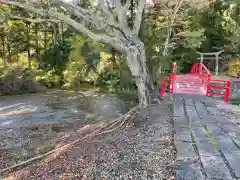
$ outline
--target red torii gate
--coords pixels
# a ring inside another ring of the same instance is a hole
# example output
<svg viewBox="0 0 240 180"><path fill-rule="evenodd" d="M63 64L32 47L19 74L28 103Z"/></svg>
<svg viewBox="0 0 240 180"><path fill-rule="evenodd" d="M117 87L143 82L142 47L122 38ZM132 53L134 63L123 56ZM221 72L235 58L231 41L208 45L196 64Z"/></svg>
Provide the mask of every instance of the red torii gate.
<svg viewBox="0 0 240 180"><path fill-rule="evenodd" d="M161 88L160 92L161 96L165 96L164 95L167 90L171 93L180 94L193 94L204 95L208 96L212 94L213 94L226 97L225 98L225 102L228 103L230 95L230 93L231 81L227 80L215 80L211 78L212 76L210 72L204 65L199 62L198 62L193 65L189 74L179 75L176 74L177 67L175 62L174 64L173 62L172 75L161 80ZM213 89L223 89L226 91L223 93L216 92L214 91L210 91ZM214 85L211 83L220 83L223 85Z"/></svg>

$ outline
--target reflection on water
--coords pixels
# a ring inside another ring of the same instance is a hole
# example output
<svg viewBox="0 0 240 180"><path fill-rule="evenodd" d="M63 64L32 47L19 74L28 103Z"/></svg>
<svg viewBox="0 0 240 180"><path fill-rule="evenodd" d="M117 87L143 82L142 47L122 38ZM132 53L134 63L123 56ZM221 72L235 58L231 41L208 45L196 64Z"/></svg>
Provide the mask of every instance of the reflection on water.
<svg viewBox="0 0 240 180"><path fill-rule="evenodd" d="M66 126L77 122L81 126L86 125L92 121L111 119L117 117L121 114L125 113L134 104L128 104L117 97L89 92L76 92L57 90L48 92L24 95L0 97L0 155L1 151L5 152L5 155L0 156L0 169L9 166L40 153L39 151L43 152L53 148L56 142L54 142L57 138L66 135L64 129Z"/></svg>
<svg viewBox="0 0 240 180"><path fill-rule="evenodd" d="M82 119L86 119L97 120L99 116L106 119L119 116L120 114L124 113L132 106L125 103L118 98L113 96L106 96L101 94L97 94L89 92L79 92L63 91L57 90L41 94L35 94L15 96L4 98L0 103L0 126L12 125L14 127L30 126L42 124L57 123L62 121L71 123L71 122Z"/></svg>

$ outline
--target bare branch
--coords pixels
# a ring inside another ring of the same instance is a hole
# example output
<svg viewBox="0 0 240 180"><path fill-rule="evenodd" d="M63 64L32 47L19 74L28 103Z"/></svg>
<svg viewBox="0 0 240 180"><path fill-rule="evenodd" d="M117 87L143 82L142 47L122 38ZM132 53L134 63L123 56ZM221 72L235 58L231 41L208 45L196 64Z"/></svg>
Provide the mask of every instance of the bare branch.
<svg viewBox="0 0 240 180"><path fill-rule="evenodd" d="M22 20L28 22L36 23L49 22L57 23L62 22L56 19L35 19L22 17L16 16L9 16L10 19L17 20Z"/></svg>
<svg viewBox="0 0 240 180"><path fill-rule="evenodd" d="M60 20L76 29L94 40L106 43L111 45L116 49L121 52L125 50L122 42L116 37L110 36L106 34L100 33L95 33L86 27L82 24L72 19L66 15L62 13L54 11L49 10L49 11L48 15L57 20ZM5 4L16 6L27 10L34 13L38 14L45 17L46 15L44 11L42 10L37 9L25 3L15 1L11 0L0 0L0 3Z"/></svg>
<svg viewBox="0 0 240 180"><path fill-rule="evenodd" d="M12 15L5 11L1 9L0 10L4 17L2 17L1 22L3 22L7 20L7 19L18 20L22 20L28 22L36 23L47 22L51 22L56 23L60 22L59 20L55 19L47 19L33 18L23 17Z"/></svg>
<svg viewBox="0 0 240 180"><path fill-rule="evenodd" d="M176 5L173 13L172 14L170 18L169 16L170 20L168 22L167 32L167 36L164 44L163 56L166 56L168 53L169 44L170 38L172 34L172 29L173 31L172 25L174 22L176 18L177 14L178 13L180 9L183 4L184 0L179 0Z"/></svg>
<svg viewBox="0 0 240 180"><path fill-rule="evenodd" d="M107 34L111 36L116 36L116 33L120 35L121 33L116 32L116 29L120 29L120 25L119 25L111 14L110 10L109 12L108 10L104 4L102 4L102 8L103 7L105 12L108 13L108 17L110 18L105 18L97 15L93 13L88 10L70 3L62 2L61 1L61 5L67 9L70 13L79 18L81 17L83 20L94 26L94 28L100 31L104 31ZM84 21L83 23L80 24L84 24ZM103 3L102 1L101 3Z"/></svg>
<svg viewBox="0 0 240 180"><path fill-rule="evenodd" d="M171 24L173 24L176 18L177 14L179 10L183 4L184 0L179 0L174 11L172 15Z"/></svg>
<svg viewBox="0 0 240 180"><path fill-rule="evenodd" d="M118 18L119 27L121 31L124 35L125 36L129 38L132 36L132 33L127 22L127 12L131 4L131 1L129 0L127 0L125 4L123 5L122 6L121 0L115 0L111 2L115 7L116 9L117 18Z"/></svg>
<svg viewBox="0 0 240 180"><path fill-rule="evenodd" d="M118 23L117 23L115 18L110 9L109 5L108 0L100 0L100 3L99 1L101 9L103 10L107 17L107 21L110 21L110 25L111 24L114 26L119 27Z"/></svg>
<svg viewBox="0 0 240 180"><path fill-rule="evenodd" d="M131 5L131 0L127 0L124 6L125 11L128 11Z"/></svg>
<svg viewBox="0 0 240 180"><path fill-rule="evenodd" d="M146 0L140 0L138 6L137 5L137 10L135 16L135 22L133 28L133 30L132 31L135 36L138 36L140 29L142 21L142 17L144 9L146 2Z"/></svg>
<svg viewBox="0 0 240 180"><path fill-rule="evenodd" d="M90 13L86 11L82 8L77 6L74 4L62 2L60 2L60 6L61 5L70 13L75 16L79 18L81 18L86 22L90 23L91 24L95 24L96 26L100 24L96 22L93 17L91 17Z"/></svg>

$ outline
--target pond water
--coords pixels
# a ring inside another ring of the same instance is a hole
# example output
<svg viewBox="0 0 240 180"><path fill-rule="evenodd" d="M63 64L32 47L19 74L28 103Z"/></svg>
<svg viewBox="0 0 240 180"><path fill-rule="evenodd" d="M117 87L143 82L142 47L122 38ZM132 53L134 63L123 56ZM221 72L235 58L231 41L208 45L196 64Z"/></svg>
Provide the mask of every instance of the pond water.
<svg viewBox="0 0 240 180"><path fill-rule="evenodd" d="M114 119L127 112L130 108L134 106L135 104L131 102L127 102L116 96L110 96L102 94L85 91L74 92L70 91L55 90L42 93L0 97L0 169L4 168L40 153L45 152L54 147L56 143L55 139L65 135L66 133L66 128L72 124L76 124L80 127L90 124L96 121L107 120Z"/></svg>
<svg viewBox="0 0 240 180"><path fill-rule="evenodd" d="M19 127L26 126L37 125L45 123L56 123L64 121L70 123L78 119L99 120L112 118L116 117L125 112L132 106L132 103L126 103L121 99L115 96L109 96L102 94L94 93L85 91L77 92L57 90L44 93L31 94L15 96L9 96L1 97L0 108L0 128L6 126Z"/></svg>

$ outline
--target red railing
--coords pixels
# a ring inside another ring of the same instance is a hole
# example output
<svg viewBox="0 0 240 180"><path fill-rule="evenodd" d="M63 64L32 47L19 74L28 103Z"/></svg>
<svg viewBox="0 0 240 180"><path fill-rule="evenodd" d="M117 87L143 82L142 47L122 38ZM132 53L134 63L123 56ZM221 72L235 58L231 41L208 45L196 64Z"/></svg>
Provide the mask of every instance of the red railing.
<svg viewBox="0 0 240 180"><path fill-rule="evenodd" d="M224 99L227 104L229 102L231 87L231 81L227 80L210 80L208 83L207 92L207 96L211 95L212 94L220 96L222 96L226 99ZM213 89L221 89L225 90L225 93L221 93L213 91L210 91ZM221 83L224 85L213 85L211 84L215 82L216 83Z"/></svg>
<svg viewBox="0 0 240 180"><path fill-rule="evenodd" d="M206 66L198 62L199 63L195 63L192 68L190 72L190 75L192 75L200 78L201 79L201 83L206 85L206 87L208 83L211 78L211 73L206 67Z"/></svg>
<svg viewBox="0 0 240 180"><path fill-rule="evenodd" d="M172 74L171 76L163 78L161 81L161 87L160 92L161 96L164 96L165 92L166 92L170 91L168 92L173 93L173 83L174 79Z"/></svg>
<svg viewBox="0 0 240 180"><path fill-rule="evenodd" d="M160 94L162 96L164 96L164 95L167 89L171 93L175 92L174 91L174 84L177 68L176 63L173 63L172 70L172 75L168 76L170 77L165 77L165 80L164 77L161 81L161 85Z"/></svg>
<svg viewBox="0 0 240 180"><path fill-rule="evenodd" d="M190 74L192 76L196 76L194 77L199 78L201 84L199 85L204 85L206 88L206 95L208 96L212 94L213 94L226 97L225 98L225 102L228 103L230 95L231 81L221 80L215 80L211 79L211 74L209 70L202 64L198 62L199 63L195 63L191 69ZM164 95L167 90L171 93L175 92L174 91L174 83L176 80L176 72L177 68L176 63L173 63L172 71L172 75L164 79L162 79L161 83L161 87L160 92L161 96L165 96ZM221 93L213 91L211 90L214 89L224 89L225 91L225 93ZM211 84L215 82L216 83L223 83L223 85L213 85ZM179 78L181 79L180 75L178 78L177 76L177 81Z"/></svg>

